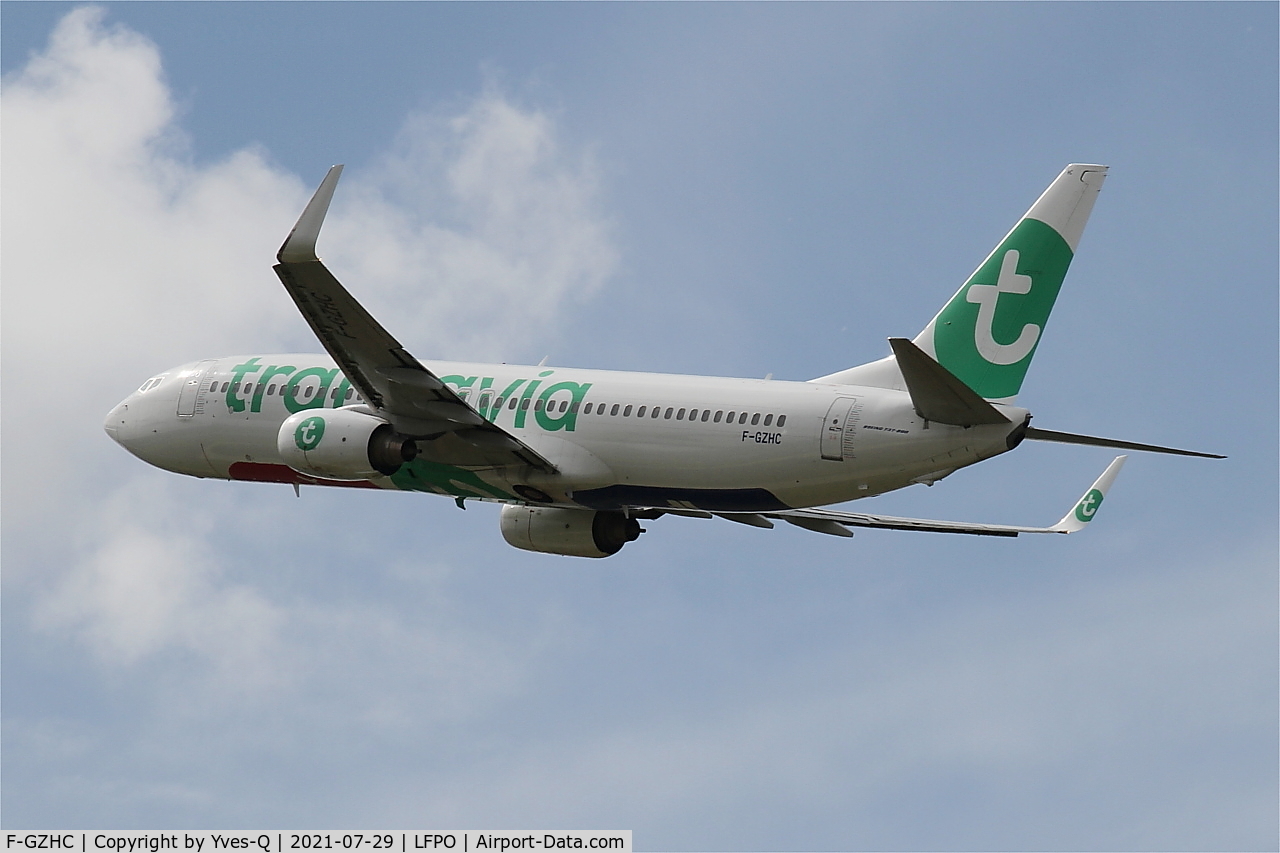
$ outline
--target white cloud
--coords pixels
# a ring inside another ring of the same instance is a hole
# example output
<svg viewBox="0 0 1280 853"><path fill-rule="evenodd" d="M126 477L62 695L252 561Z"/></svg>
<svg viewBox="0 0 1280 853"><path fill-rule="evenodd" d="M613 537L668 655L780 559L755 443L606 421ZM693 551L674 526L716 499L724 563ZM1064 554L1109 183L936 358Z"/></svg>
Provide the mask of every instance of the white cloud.
<svg viewBox="0 0 1280 853"><path fill-rule="evenodd" d="M229 580L233 556L163 484L172 476L151 471L113 446L100 429L105 410L156 371L196 358L298 346L319 349L269 268L275 252L320 175L294 176L272 163L267 152L247 148L211 164L192 160L155 44L124 27L107 25L103 9L80 7L59 22L46 50L4 80L3 370L8 406L4 409L5 579L9 590L29 590L42 628L79 638L102 661L129 667L171 652L193 654L247 690L271 680L255 661L284 653L281 637L307 620L247 579ZM411 348L430 347L430 356L459 356L462 349L513 352L544 336L563 304L599 288L615 263L589 159L567 151L549 114L515 105L489 88L455 115L410 116L399 136L364 175L349 171L322 242L352 287ZM258 530L247 552L273 553L273 534ZM205 515L237 512L223 501Z"/></svg>
<svg viewBox="0 0 1280 853"><path fill-rule="evenodd" d="M493 360L521 355L531 342L548 339L564 303L596 291L617 266L607 223L596 210L598 175L589 155L570 156L559 142L554 121L544 112L520 109L490 87L460 115L427 114L410 117L392 147L352 189L344 208L336 209L322 239L322 253L341 276L369 295L374 316L394 317L391 332L420 357Z"/></svg>
<svg viewBox="0 0 1280 853"><path fill-rule="evenodd" d="M87 519L87 527L80 531L79 558L52 580L52 590L36 604L36 624L50 633L68 633L79 638L98 660L111 667L132 665L165 652L190 655L211 667L211 685L221 690L252 691L283 686L287 669L279 635L286 615L251 586L224 581L210 540L209 517L191 519L189 513L163 511L174 503L163 480L134 480L115 490Z"/></svg>

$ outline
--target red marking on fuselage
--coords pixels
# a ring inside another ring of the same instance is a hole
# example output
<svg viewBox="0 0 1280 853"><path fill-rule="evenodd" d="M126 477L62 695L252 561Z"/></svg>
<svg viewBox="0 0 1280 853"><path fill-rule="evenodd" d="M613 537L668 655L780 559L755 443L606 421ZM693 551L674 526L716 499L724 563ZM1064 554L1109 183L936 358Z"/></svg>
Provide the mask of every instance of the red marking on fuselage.
<svg viewBox="0 0 1280 853"><path fill-rule="evenodd" d="M377 485L368 481L349 481L318 478L301 473L285 465L265 463L243 462L235 462L230 465L229 474L232 480L289 484L294 485L311 485L378 489Z"/></svg>

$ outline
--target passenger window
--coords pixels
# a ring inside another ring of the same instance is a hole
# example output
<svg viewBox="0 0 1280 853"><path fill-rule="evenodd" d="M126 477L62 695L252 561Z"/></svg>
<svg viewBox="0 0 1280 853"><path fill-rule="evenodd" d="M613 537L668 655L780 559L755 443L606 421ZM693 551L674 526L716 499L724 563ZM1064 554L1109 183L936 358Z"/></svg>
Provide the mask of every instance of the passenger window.
<svg viewBox="0 0 1280 853"><path fill-rule="evenodd" d="M729 411L726 419L726 423L733 424L735 417L735 411Z"/></svg>
<svg viewBox="0 0 1280 853"><path fill-rule="evenodd" d="M218 380L214 380L211 385L209 391L212 392L216 392L218 385Z"/></svg>
<svg viewBox="0 0 1280 853"><path fill-rule="evenodd" d="M644 418L646 411L647 406L640 406L637 411L636 416L639 418Z"/></svg>
<svg viewBox="0 0 1280 853"><path fill-rule="evenodd" d="M668 407L665 412L664 419L671 419L673 412L673 408Z"/></svg>
<svg viewBox="0 0 1280 853"><path fill-rule="evenodd" d="M683 420L684 416L686 410L684 408L680 408L677 412L676 417L677 420Z"/></svg>
<svg viewBox="0 0 1280 853"><path fill-rule="evenodd" d="M656 419L658 418L661 412L661 408L657 406L654 406L651 411L651 418Z"/></svg>
<svg viewBox="0 0 1280 853"><path fill-rule="evenodd" d="M767 427L770 426L773 419L773 414L767 414L764 419L763 425Z"/></svg>
<svg viewBox="0 0 1280 853"><path fill-rule="evenodd" d="M578 401L574 401L569 407L569 411L576 414L579 410L580 404Z"/></svg>
<svg viewBox="0 0 1280 853"><path fill-rule="evenodd" d="M482 412L486 412L491 407L492 399L492 395L486 392L482 394L479 400L478 408Z"/></svg>
<svg viewBox="0 0 1280 853"><path fill-rule="evenodd" d="M564 413L568 406L568 400L561 400L559 404L559 412Z"/></svg>
<svg viewBox="0 0 1280 853"><path fill-rule="evenodd" d="M619 404L613 404L610 412L611 416L616 416L619 411Z"/></svg>
<svg viewBox="0 0 1280 853"><path fill-rule="evenodd" d="M315 390L312 386L307 386L304 392L304 397L309 399L313 394Z"/></svg>
<svg viewBox="0 0 1280 853"><path fill-rule="evenodd" d="M723 414L723 410L718 410L714 416L714 423L720 423L722 419Z"/></svg>
<svg viewBox="0 0 1280 853"><path fill-rule="evenodd" d="M542 411L544 406L544 400L540 399L535 402L534 407L534 411Z"/></svg>
<svg viewBox="0 0 1280 853"><path fill-rule="evenodd" d="M786 416L784 413L783 415L779 415L777 425L780 428L784 426L786 420Z"/></svg>
<svg viewBox="0 0 1280 853"><path fill-rule="evenodd" d="M691 409L689 413L689 421L693 421L697 419L698 411L697 409Z"/></svg>
<svg viewBox="0 0 1280 853"><path fill-rule="evenodd" d="M740 425L745 424L749 413L743 412L739 416L738 422Z"/></svg>
<svg viewBox="0 0 1280 853"><path fill-rule="evenodd" d="M506 402L506 398L498 397L496 402L494 406L495 411L498 411L502 409L505 402Z"/></svg>
<svg viewBox="0 0 1280 853"><path fill-rule="evenodd" d="M710 415L710 410L702 410L701 421L703 422L707 422Z"/></svg>
<svg viewBox="0 0 1280 853"><path fill-rule="evenodd" d="M752 414L751 425L755 426L759 424L760 420L760 414L758 413Z"/></svg>
<svg viewBox="0 0 1280 853"><path fill-rule="evenodd" d="M589 402L585 405L584 414L588 415L592 413L594 403Z"/></svg>
<svg viewBox="0 0 1280 853"><path fill-rule="evenodd" d="M520 409L523 411L527 411L529 407L531 400L530 398L524 398L520 404Z"/></svg>
<svg viewBox="0 0 1280 853"><path fill-rule="evenodd" d="M267 390L267 396L274 396L277 387L275 384L271 384Z"/></svg>
<svg viewBox="0 0 1280 853"><path fill-rule="evenodd" d="M509 402L508 407L510 410L514 410L518 404L518 398L512 397Z"/></svg>
<svg viewBox="0 0 1280 853"><path fill-rule="evenodd" d="M345 395L344 399L349 401L352 397L354 392L354 388L348 388Z"/></svg>
<svg viewBox="0 0 1280 853"><path fill-rule="evenodd" d="M623 411L623 417L630 417L632 412L632 405L627 405Z"/></svg>

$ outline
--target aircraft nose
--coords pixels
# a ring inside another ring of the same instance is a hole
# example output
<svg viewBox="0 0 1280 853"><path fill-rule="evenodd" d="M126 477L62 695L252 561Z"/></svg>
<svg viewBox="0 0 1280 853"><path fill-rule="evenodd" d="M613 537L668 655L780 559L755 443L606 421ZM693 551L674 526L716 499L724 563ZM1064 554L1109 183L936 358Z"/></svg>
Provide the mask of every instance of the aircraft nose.
<svg viewBox="0 0 1280 853"><path fill-rule="evenodd" d="M122 443L120 432L127 426L128 410L128 403L122 402L111 409L104 420L103 427L108 436L118 443Z"/></svg>

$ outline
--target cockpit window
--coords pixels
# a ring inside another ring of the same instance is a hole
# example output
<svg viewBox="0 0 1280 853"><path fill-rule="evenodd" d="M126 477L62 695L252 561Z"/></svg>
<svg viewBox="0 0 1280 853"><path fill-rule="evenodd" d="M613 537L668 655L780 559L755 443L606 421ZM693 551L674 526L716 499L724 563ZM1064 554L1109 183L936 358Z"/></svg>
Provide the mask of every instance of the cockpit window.
<svg viewBox="0 0 1280 853"><path fill-rule="evenodd" d="M157 386L163 381L164 377L160 376L161 377L154 377L147 380L138 390L139 393L145 392Z"/></svg>

